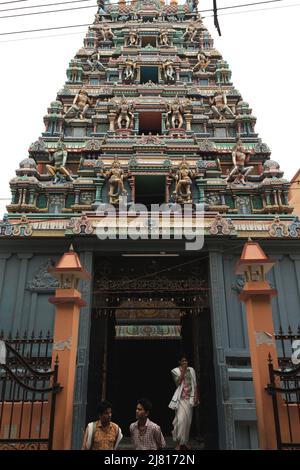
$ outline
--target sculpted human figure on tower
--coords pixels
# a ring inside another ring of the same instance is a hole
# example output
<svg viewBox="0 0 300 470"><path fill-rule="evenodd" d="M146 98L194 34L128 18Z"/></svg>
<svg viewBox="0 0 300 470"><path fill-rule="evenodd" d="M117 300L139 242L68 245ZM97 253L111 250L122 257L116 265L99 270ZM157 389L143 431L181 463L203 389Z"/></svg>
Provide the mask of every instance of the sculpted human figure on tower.
<svg viewBox="0 0 300 470"><path fill-rule="evenodd" d="M175 73L174 64L172 60L166 60L162 65L163 78L165 82L165 83L169 83L171 84L175 82Z"/></svg>
<svg viewBox="0 0 300 470"><path fill-rule="evenodd" d="M186 29L185 34L184 32L183 38L185 42L195 42L196 37L198 32L198 28L193 24L189 24Z"/></svg>
<svg viewBox="0 0 300 470"><path fill-rule="evenodd" d="M65 115L65 118L75 118L80 117L80 119L84 119L86 115L87 109L91 106L92 102L88 95L87 91L83 88L81 88L77 94L76 94L72 105L68 110Z"/></svg>
<svg viewBox="0 0 300 470"><path fill-rule="evenodd" d="M49 155L49 160L51 164L47 164L46 167L47 171L54 177L53 182L54 184L58 183L62 183L66 181L73 181L73 180L69 172L65 167L67 159L67 152L66 147L61 138L57 141L57 149L54 153Z"/></svg>
<svg viewBox="0 0 300 470"><path fill-rule="evenodd" d="M131 29L129 32L129 34L127 44L129 46L137 46L139 42L139 39L138 34L136 29Z"/></svg>
<svg viewBox="0 0 300 470"><path fill-rule="evenodd" d="M127 101L124 97L123 97L118 106L116 110L117 116L117 125L119 129L123 128L128 129L132 127L133 123L134 116L132 112L131 111L132 106Z"/></svg>
<svg viewBox="0 0 300 470"><path fill-rule="evenodd" d="M159 44L162 46L170 46L169 30L166 28L165 28L161 30L159 38Z"/></svg>
<svg viewBox="0 0 300 470"><path fill-rule="evenodd" d="M167 105L168 109L166 116L167 116L167 122L166 127L169 128L169 127L174 128L182 128L184 122L183 115L183 107L178 98L177 97L174 101Z"/></svg>
<svg viewBox="0 0 300 470"><path fill-rule="evenodd" d="M128 58L127 57L125 64L125 68L123 74L125 83L131 83L134 81L136 72L136 64L132 59Z"/></svg>
<svg viewBox="0 0 300 470"><path fill-rule="evenodd" d="M176 180L175 188L174 192L175 202L182 204L192 203L192 193L191 189L192 183L191 175L192 175L190 171L189 166L184 158L175 176L175 182Z"/></svg>
<svg viewBox="0 0 300 470"><path fill-rule="evenodd" d="M118 160L116 158L112 165L110 170L106 176L107 176L109 184L109 201L111 204L115 204L119 203L120 196L125 196L127 193L124 186L124 173Z"/></svg>
<svg viewBox="0 0 300 470"><path fill-rule="evenodd" d="M251 153L246 153L246 151L242 144L240 136L238 136L236 144L233 149L232 154L232 161L234 166L225 181L229 182L233 181L236 184L241 184L246 185L246 179L249 173L253 170L254 166L245 166L246 163L249 162Z"/></svg>
<svg viewBox="0 0 300 470"><path fill-rule="evenodd" d="M207 67L210 63L210 61L204 51L199 51L199 53L197 55L197 62L193 69L193 72L197 72L199 70L202 72L206 72L206 69Z"/></svg>
<svg viewBox="0 0 300 470"><path fill-rule="evenodd" d="M100 37L99 38L100 41L111 41L116 38L115 37L115 36L111 29L108 25L103 25L103 26L99 32Z"/></svg>
<svg viewBox="0 0 300 470"><path fill-rule="evenodd" d="M212 109L214 116L220 120L226 119L225 118L227 113L230 117L235 119L236 116L234 115L232 111L227 104L227 100L226 95L220 88L215 94L213 98L210 98L211 109Z"/></svg>

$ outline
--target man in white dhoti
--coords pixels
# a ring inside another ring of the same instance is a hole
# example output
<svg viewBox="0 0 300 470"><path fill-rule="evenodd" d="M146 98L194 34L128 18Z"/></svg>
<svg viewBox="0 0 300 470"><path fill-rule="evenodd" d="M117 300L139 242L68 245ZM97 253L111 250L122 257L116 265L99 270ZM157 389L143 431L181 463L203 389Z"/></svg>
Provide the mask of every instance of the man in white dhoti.
<svg viewBox="0 0 300 470"><path fill-rule="evenodd" d="M195 371L192 367L188 367L188 362L186 356L181 356L179 363L179 367L174 368L171 372L177 387L175 392L169 405L169 408L175 410L175 417L173 421L173 429L172 433L173 439L176 443L175 450L185 449L189 448L188 445L190 428L192 422L193 408L199 404L196 379Z"/></svg>

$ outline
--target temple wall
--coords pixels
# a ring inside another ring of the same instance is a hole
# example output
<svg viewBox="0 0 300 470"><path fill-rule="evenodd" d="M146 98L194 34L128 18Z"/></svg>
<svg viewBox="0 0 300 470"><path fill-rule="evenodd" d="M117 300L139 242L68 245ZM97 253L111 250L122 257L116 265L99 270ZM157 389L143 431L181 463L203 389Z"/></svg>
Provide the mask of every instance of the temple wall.
<svg viewBox="0 0 300 470"><path fill-rule="evenodd" d="M247 336L247 330L244 307L238 300L236 290L236 279L234 269L238 256L220 248L210 248L210 271L212 324L217 403L219 427L219 448L257 448L256 421L255 404ZM29 335L34 328L37 335L41 329L45 334L49 328L51 334L54 322L54 306L48 302L48 298L53 292L54 288L44 269L50 259L57 260L65 249L53 246L49 251L41 250L43 254L36 254L32 251L3 250L0 255L0 328L6 335L10 332L23 334L26 329ZM281 324L285 332L289 326L295 331L299 324L300 298L300 250L289 243L291 253L287 254L287 243L279 255L267 242L262 246L269 256L278 260L276 266L270 273L269 280L279 295L272 300L275 331ZM91 284L82 285L83 297L88 305L81 310L79 333L78 358L74 402L73 448L80 448L85 421L87 394L90 328ZM82 251L80 257L84 267L88 272L93 272L93 249L89 251Z"/></svg>
<svg viewBox="0 0 300 470"><path fill-rule="evenodd" d="M54 292L54 288L48 283L51 279L50 275L44 279L35 279L35 277L47 264L48 260L53 259L54 261L58 259L57 255L49 254L41 255L28 252L8 253L9 252L0 253L0 330L3 330L5 335L12 333L14 336L18 331L21 336L26 331L29 336L34 331L37 336L42 330L45 335L49 329L52 335L54 320L54 306L48 302L48 297Z"/></svg>
<svg viewBox="0 0 300 470"><path fill-rule="evenodd" d="M236 278L234 271L238 257L230 254L225 254L220 251L210 252L212 318L214 342L214 362L216 375L220 445L221 448L231 448L238 449L257 448L258 444L256 424L255 402L247 334L247 328L244 304L238 301ZM289 326L296 332L300 322L300 252L296 250L295 254L283 254L279 255L266 246L263 247L268 256L277 260L275 267L269 274L269 280L272 286L278 291L278 295L272 299L273 316L275 331L278 331L280 324L285 332Z"/></svg>

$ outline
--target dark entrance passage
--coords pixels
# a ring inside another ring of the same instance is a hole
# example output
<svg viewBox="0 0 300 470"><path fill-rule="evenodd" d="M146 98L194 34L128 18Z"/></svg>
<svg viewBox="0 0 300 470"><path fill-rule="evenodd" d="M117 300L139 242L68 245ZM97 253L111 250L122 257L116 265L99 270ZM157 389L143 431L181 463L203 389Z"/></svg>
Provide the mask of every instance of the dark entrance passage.
<svg viewBox="0 0 300 470"><path fill-rule="evenodd" d="M135 419L135 412L136 400L140 398L147 398L153 403L153 409L151 415L151 419L160 425L165 435L171 435L172 423L174 412L167 407L175 389L171 375L171 370L174 366L174 360L177 356L179 351L179 342L170 340L163 341L157 340L115 340L112 346L111 358L109 368L115 372L109 376L107 395L115 405L115 417L122 425L122 430L124 435L129 435L129 426Z"/></svg>
<svg viewBox="0 0 300 470"><path fill-rule="evenodd" d="M102 257L96 262L91 332L87 416L87 422L94 418L94 412L97 404L102 398L113 402L114 419L122 428L124 435L128 436L130 423L135 421L136 399L145 397L153 402L152 419L160 425L165 436L171 436L174 412L167 407L175 390L170 370L177 366L178 355L184 352L188 357L190 364L195 370L200 392L200 406L195 407L190 436L202 449L218 449L218 427L211 327L211 314L209 303L207 279L208 267L206 261L199 263L195 256L183 256L174 258L162 257L158 259L141 256L133 259L112 254L109 258Z"/></svg>

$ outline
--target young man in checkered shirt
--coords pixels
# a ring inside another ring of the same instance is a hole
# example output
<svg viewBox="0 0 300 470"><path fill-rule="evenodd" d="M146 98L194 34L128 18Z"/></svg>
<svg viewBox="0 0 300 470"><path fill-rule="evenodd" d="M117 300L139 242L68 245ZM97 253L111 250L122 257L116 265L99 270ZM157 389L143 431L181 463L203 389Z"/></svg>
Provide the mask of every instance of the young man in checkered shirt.
<svg viewBox="0 0 300 470"><path fill-rule="evenodd" d="M151 402L147 399L144 398L137 401L136 411L136 415L137 421L130 425L130 430L131 438L133 445L136 450L159 450L165 447L166 445L160 426L150 420L148 417L152 408Z"/></svg>

